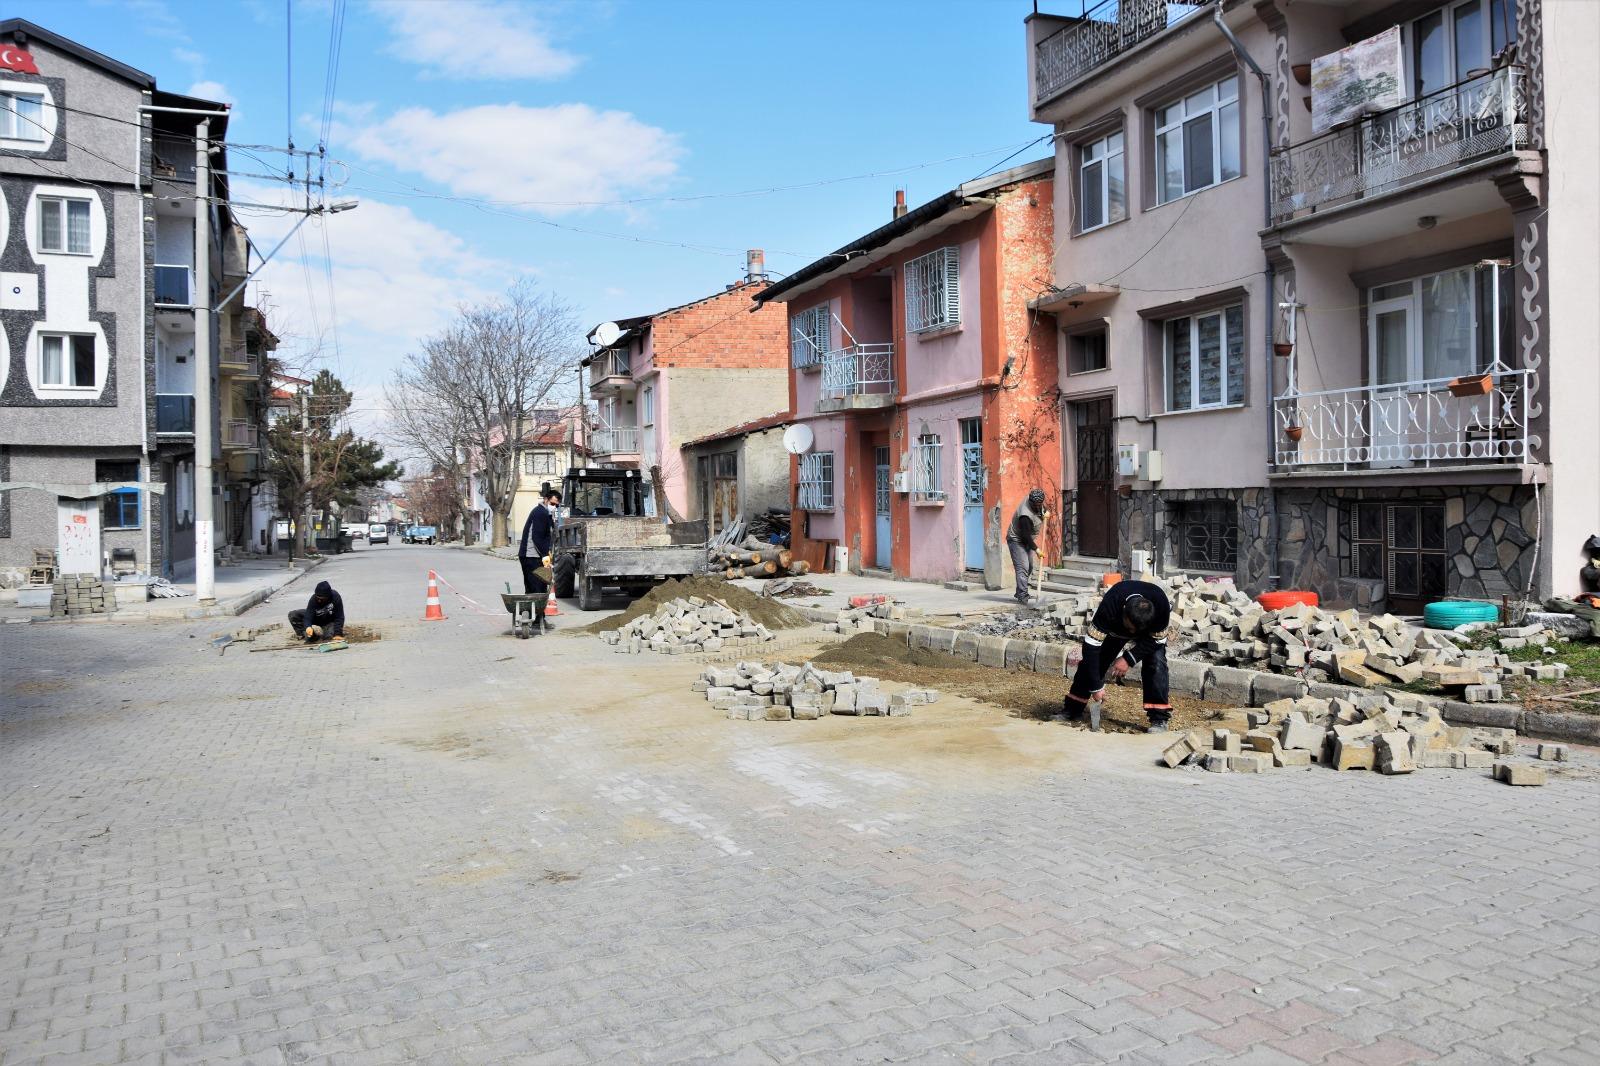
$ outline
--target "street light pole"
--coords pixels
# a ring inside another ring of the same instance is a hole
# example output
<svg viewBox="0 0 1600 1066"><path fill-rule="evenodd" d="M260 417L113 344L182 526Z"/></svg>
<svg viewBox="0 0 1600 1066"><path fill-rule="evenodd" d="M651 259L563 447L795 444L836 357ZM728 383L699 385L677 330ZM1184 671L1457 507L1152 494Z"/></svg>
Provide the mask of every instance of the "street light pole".
<svg viewBox="0 0 1600 1066"><path fill-rule="evenodd" d="M214 507L213 494L213 394L211 378L213 365L210 284L210 181L208 119L202 117L195 126L195 291L190 294L195 322L196 354L194 399L195 403L195 578L197 603L203 606L215 604L213 540Z"/></svg>

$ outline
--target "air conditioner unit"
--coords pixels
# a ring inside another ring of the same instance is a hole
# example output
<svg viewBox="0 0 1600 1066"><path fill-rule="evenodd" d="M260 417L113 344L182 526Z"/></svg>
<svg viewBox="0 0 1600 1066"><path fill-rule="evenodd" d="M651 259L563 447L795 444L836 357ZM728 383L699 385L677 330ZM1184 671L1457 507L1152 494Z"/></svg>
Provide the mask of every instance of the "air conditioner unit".
<svg viewBox="0 0 1600 1066"><path fill-rule="evenodd" d="M904 494L910 492L909 471L899 471L892 474L892 488L894 492Z"/></svg>

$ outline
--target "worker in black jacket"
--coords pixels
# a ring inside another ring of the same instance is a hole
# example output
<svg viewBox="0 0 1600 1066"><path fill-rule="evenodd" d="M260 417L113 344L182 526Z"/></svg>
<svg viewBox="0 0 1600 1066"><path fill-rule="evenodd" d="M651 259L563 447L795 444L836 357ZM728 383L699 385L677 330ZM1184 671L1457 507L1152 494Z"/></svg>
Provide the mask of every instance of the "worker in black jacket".
<svg viewBox="0 0 1600 1066"><path fill-rule="evenodd" d="M343 636L345 617L342 598L326 580L317 584L305 609L289 611L288 619L296 638L309 641L325 638L338 638Z"/></svg>
<svg viewBox="0 0 1600 1066"><path fill-rule="evenodd" d="M541 490L541 501L530 513L525 523L519 543L518 560L523 573L525 593L532 595L545 594L548 590L547 578L550 572L547 560L552 551L556 516L561 500L561 494L547 484Z"/></svg>
<svg viewBox="0 0 1600 1066"><path fill-rule="evenodd" d="M1166 631L1170 623L1170 602L1164 590L1155 583L1124 579L1105 591L1084 637L1082 658L1068 695L1064 697L1063 711L1071 721L1083 718L1090 701L1102 701L1107 667L1119 680L1132 668L1143 663L1143 705L1149 721L1148 732L1164 732L1171 715L1166 656Z"/></svg>

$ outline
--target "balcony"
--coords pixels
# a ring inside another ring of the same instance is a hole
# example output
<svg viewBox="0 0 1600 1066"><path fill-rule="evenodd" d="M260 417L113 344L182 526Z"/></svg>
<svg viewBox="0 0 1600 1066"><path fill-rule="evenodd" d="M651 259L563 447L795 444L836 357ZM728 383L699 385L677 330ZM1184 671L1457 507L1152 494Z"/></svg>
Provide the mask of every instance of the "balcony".
<svg viewBox="0 0 1600 1066"><path fill-rule="evenodd" d="M153 177L192 184L195 178L196 158L195 141L191 138L157 135L153 142L151 168Z"/></svg>
<svg viewBox="0 0 1600 1066"><path fill-rule="evenodd" d="M638 427L608 427L594 430L591 441L591 451L597 457L617 458L621 457L638 458L640 451L640 431Z"/></svg>
<svg viewBox="0 0 1600 1066"><path fill-rule="evenodd" d="M1271 174L1273 224L1280 225L1332 207L1374 197L1450 175L1465 164L1500 157L1529 146L1529 136L1525 118L1525 77L1522 69L1507 66L1391 109L1366 116L1354 123L1273 153Z"/></svg>
<svg viewBox="0 0 1600 1066"><path fill-rule="evenodd" d="M623 351L608 350L597 353L591 358L589 369L589 389L591 393L610 394L633 385L630 354Z"/></svg>
<svg viewBox="0 0 1600 1066"><path fill-rule="evenodd" d="M259 445L259 437L255 423L245 420L230 420L222 424L221 446L226 450L236 450L240 449L251 450L257 449Z"/></svg>
<svg viewBox="0 0 1600 1066"><path fill-rule="evenodd" d="M895 389L893 372L894 348L892 343L858 344L826 353L821 360L821 395L816 409L820 412L849 409L890 406L893 402Z"/></svg>
<svg viewBox="0 0 1600 1066"><path fill-rule="evenodd" d="M224 374L235 377L251 378L258 377L260 372L259 356L249 352L243 345L233 347L224 349L219 356L219 367Z"/></svg>
<svg viewBox="0 0 1600 1066"><path fill-rule="evenodd" d="M155 276L154 301L157 306L165 307L192 308L194 287L192 268L186 265L158 264L154 266Z"/></svg>
<svg viewBox="0 0 1600 1066"><path fill-rule="evenodd" d="M1070 20L1069 24L1039 41L1035 47L1034 105L1041 106L1106 63L1177 24L1205 10L1208 5L1177 0L1103 0Z"/></svg>
<svg viewBox="0 0 1600 1066"><path fill-rule="evenodd" d="M1367 471L1472 466L1511 466L1529 462L1528 370L1495 372L1488 392L1462 396L1449 390L1451 379L1440 378L1397 385L1378 385L1281 396L1274 401L1274 463L1279 474L1321 471ZM1290 427L1299 427L1299 440L1290 439Z"/></svg>
<svg viewBox="0 0 1600 1066"><path fill-rule="evenodd" d="M158 394L156 396L156 430L158 435L176 436L181 435L193 436L194 431L194 419L195 403L193 394Z"/></svg>

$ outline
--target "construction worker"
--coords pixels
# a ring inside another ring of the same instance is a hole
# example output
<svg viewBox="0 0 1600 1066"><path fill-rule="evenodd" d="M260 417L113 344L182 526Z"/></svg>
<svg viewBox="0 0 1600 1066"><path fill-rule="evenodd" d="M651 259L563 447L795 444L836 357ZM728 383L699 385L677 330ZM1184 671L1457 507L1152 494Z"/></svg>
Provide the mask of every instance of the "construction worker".
<svg viewBox="0 0 1600 1066"><path fill-rule="evenodd" d="M548 592L549 569L557 514L561 500L561 494L547 483L541 487L541 500L530 513L525 523L519 544L518 559L523 574L525 594L538 595Z"/></svg>
<svg viewBox="0 0 1600 1066"><path fill-rule="evenodd" d="M1072 721L1082 720L1090 703L1103 701L1107 665L1114 676L1121 679L1132 668L1143 663L1143 699L1151 733L1165 732L1171 713L1168 690L1165 634L1170 622L1170 602L1164 590L1154 583L1126 579L1109 588L1101 599L1084 638L1082 658L1068 695L1063 698L1063 713Z"/></svg>
<svg viewBox="0 0 1600 1066"><path fill-rule="evenodd" d="M311 642L321 639L342 638L345 621L342 598L326 580L317 584L306 608L289 612L288 619L296 638Z"/></svg>
<svg viewBox="0 0 1600 1066"><path fill-rule="evenodd" d="M1015 599L1024 604L1028 603L1032 595L1030 590L1033 574L1038 561L1037 539L1044 528L1046 495L1042 489L1034 488L1017 508L1007 532L1007 544L1014 567L1016 584Z"/></svg>

